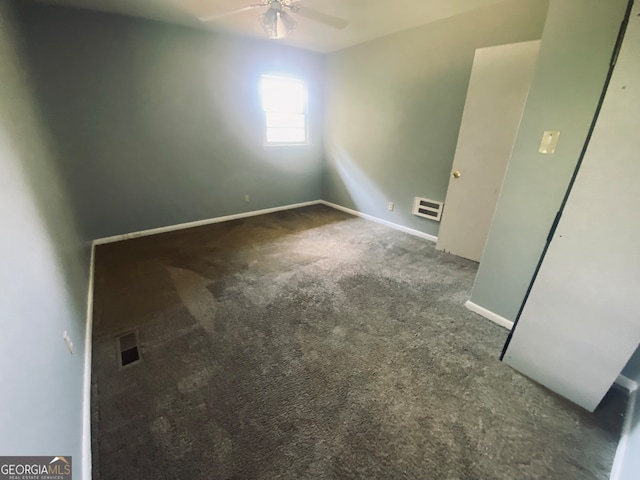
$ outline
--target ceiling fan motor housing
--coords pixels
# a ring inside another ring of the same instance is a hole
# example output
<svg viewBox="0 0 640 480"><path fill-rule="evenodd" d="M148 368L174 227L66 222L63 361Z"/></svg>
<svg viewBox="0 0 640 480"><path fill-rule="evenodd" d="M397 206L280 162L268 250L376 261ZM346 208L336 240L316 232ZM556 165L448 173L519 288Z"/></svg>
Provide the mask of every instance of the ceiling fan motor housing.
<svg viewBox="0 0 640 480"><path fill-rule="evenodd" d="M279 0L271 0L269 4L270 9L272 9L278 11L283 11L284 7L282 2Z"/></svg>

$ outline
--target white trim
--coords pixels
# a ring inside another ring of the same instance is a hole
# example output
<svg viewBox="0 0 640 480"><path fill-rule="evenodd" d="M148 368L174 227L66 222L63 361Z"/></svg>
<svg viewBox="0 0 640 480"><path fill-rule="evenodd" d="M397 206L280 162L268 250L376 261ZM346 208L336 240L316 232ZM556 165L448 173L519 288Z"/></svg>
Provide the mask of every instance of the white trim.
<svg viewBox="0 0 640 480"><path fill-rule="evenodd" d="M315 200L301 203L196 221L96 239L91 244L90 264L87 301L83 389L83 420L82 443L82 480L92 480L91 436L91 378L93 303L95 256L95 246L135 238L244 218L320 204L354 215L433 242L437 242L437 237L354 210L323 200ZM638 391L638 383L620 374L615 383L630 392L625 421L615 458L610 479L618 480L628 437L630 433L631 423ZM513 328L513 322L468 300L464 305L470 310L509 330Z"/></svg>
<svg viewBox="0 0 640 480"><path fill-rule="evenodd" d="M631 393L635 392L638 388L638 384L636 381L629 378L622 374L619 374L615 382L616 384Z"/></svg>
<svg viewBox="0 0 640 480"><path fill-rule="evenodd" d="M627 449L630 433L631 435L632 423L634 419L636 403L638 394L637 386L637 382L627 379L628 380L636 385L636 389L630 390L629 396L620 439L616 451L610 476L610 480L622 480L621 473L627 453Z"/></svg>
<svg viewBox="0 0 640 480"><path fill-rule="evenodd" d="M465 304L466 308L503 327L510 331L515 323L495 313L468 300ZM635 391L638 387L638 383L623 375L619 375L614 383L631 392Z"/></svg>
<svg viewBox="0 0 640 480"><path fill-rule="evenodd" d="M433 242L437 242L437 237L420 231L391 222L345 207L324 200L320 200L319 203L344 212L376 222L386 226Z"/></svg>
<svg viewBox="0 0 640 480"><path fill-rule="evenodd" d="M465 307L470 310L499 325L508 330L510 330L513 328L514 322L507 319L489 310L474 303L469 300L465 303Z"/></svg>
<svg viewBox="0 0 640 480"><path fill-rule="evenodd" d="M485 308L480 306L469 300L465 303L465 307L470 310L499 325L508 330L513 329L514 322L507 319ZM638 388L638 383L635 381L621 374L616 379L615 384L616 384L629 392L635 392Z"/></svg>
<svg viewBox="0 0 640 480"><path fill-rule="evenodd" d="M87 299L86 324L84 362L83 389L83 419L82 442L82 476L83 480L91 480L92 476L91 429L91 375L92 341L93 305L94 275L95 245L92 243L91 247L90 260L89 277Z"/></svg>
<svg viewBox="0 0 640 480"><path fill-rule="evenodd" d="M218 217L172 225L134 232L95 239L93 245L101 245L125 240L135 238L153 235L190 228L229 221L239 219L256 216L314 205L321 203L320 199L306 202L265 209Z"/></svg>

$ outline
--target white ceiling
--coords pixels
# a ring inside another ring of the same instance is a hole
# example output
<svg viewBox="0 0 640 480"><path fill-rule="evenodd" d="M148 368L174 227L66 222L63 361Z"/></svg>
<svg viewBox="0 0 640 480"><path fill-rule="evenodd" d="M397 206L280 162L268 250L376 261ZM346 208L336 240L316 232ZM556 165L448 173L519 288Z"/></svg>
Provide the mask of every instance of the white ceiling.
<svg viewBox="0 0 640 480"><path fill-rule="evenodd" d="M345 29L336 29L291 13L299 24L290 37L275 41L318 52L330 52L400 31L415 27L497 3L504 0L301 0L300 5L349 21ZM220 14L257 3L261 0L40 0L48 3L116 13L158 20L199 28L209 28L213 30L226 31L261 38L265 37L257 18L265 9L250 10L207 23L199 22L198 17Z"/></svg>

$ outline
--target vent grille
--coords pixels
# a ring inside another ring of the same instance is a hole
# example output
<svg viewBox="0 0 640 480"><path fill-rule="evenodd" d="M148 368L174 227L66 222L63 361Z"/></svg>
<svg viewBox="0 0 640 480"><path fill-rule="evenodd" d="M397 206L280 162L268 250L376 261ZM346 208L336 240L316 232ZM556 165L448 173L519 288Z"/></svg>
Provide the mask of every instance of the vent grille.
<svg viewBox="0 0 640 480"><path fill-rule="evenodd" d="M440 221L441 214L443 209L443 202L440 202L424 198L419 197L415 197L414 200L412 214L437 221Z"/></svg>
<svg viewBox="0 0 640 480"><path fill-rule="evenodd" d="M137 329L136 331L128 332L116 337L116 345L118 357L118 363L120 368L139 362L141 359L139 347L138 334Z"/></svg>

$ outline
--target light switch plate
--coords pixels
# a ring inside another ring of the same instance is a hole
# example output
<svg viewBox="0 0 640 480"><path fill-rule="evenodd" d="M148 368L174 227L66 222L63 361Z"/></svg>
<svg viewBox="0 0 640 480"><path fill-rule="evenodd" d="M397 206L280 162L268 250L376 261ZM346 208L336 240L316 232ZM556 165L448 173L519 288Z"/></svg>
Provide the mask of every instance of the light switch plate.
<svg viewBox="0 0 640 480"><path fill-rule="evenodd" d="M551 154L555 153L560 133L560 131L545 131L542 137L539 149L539 154Z"/></svg>

